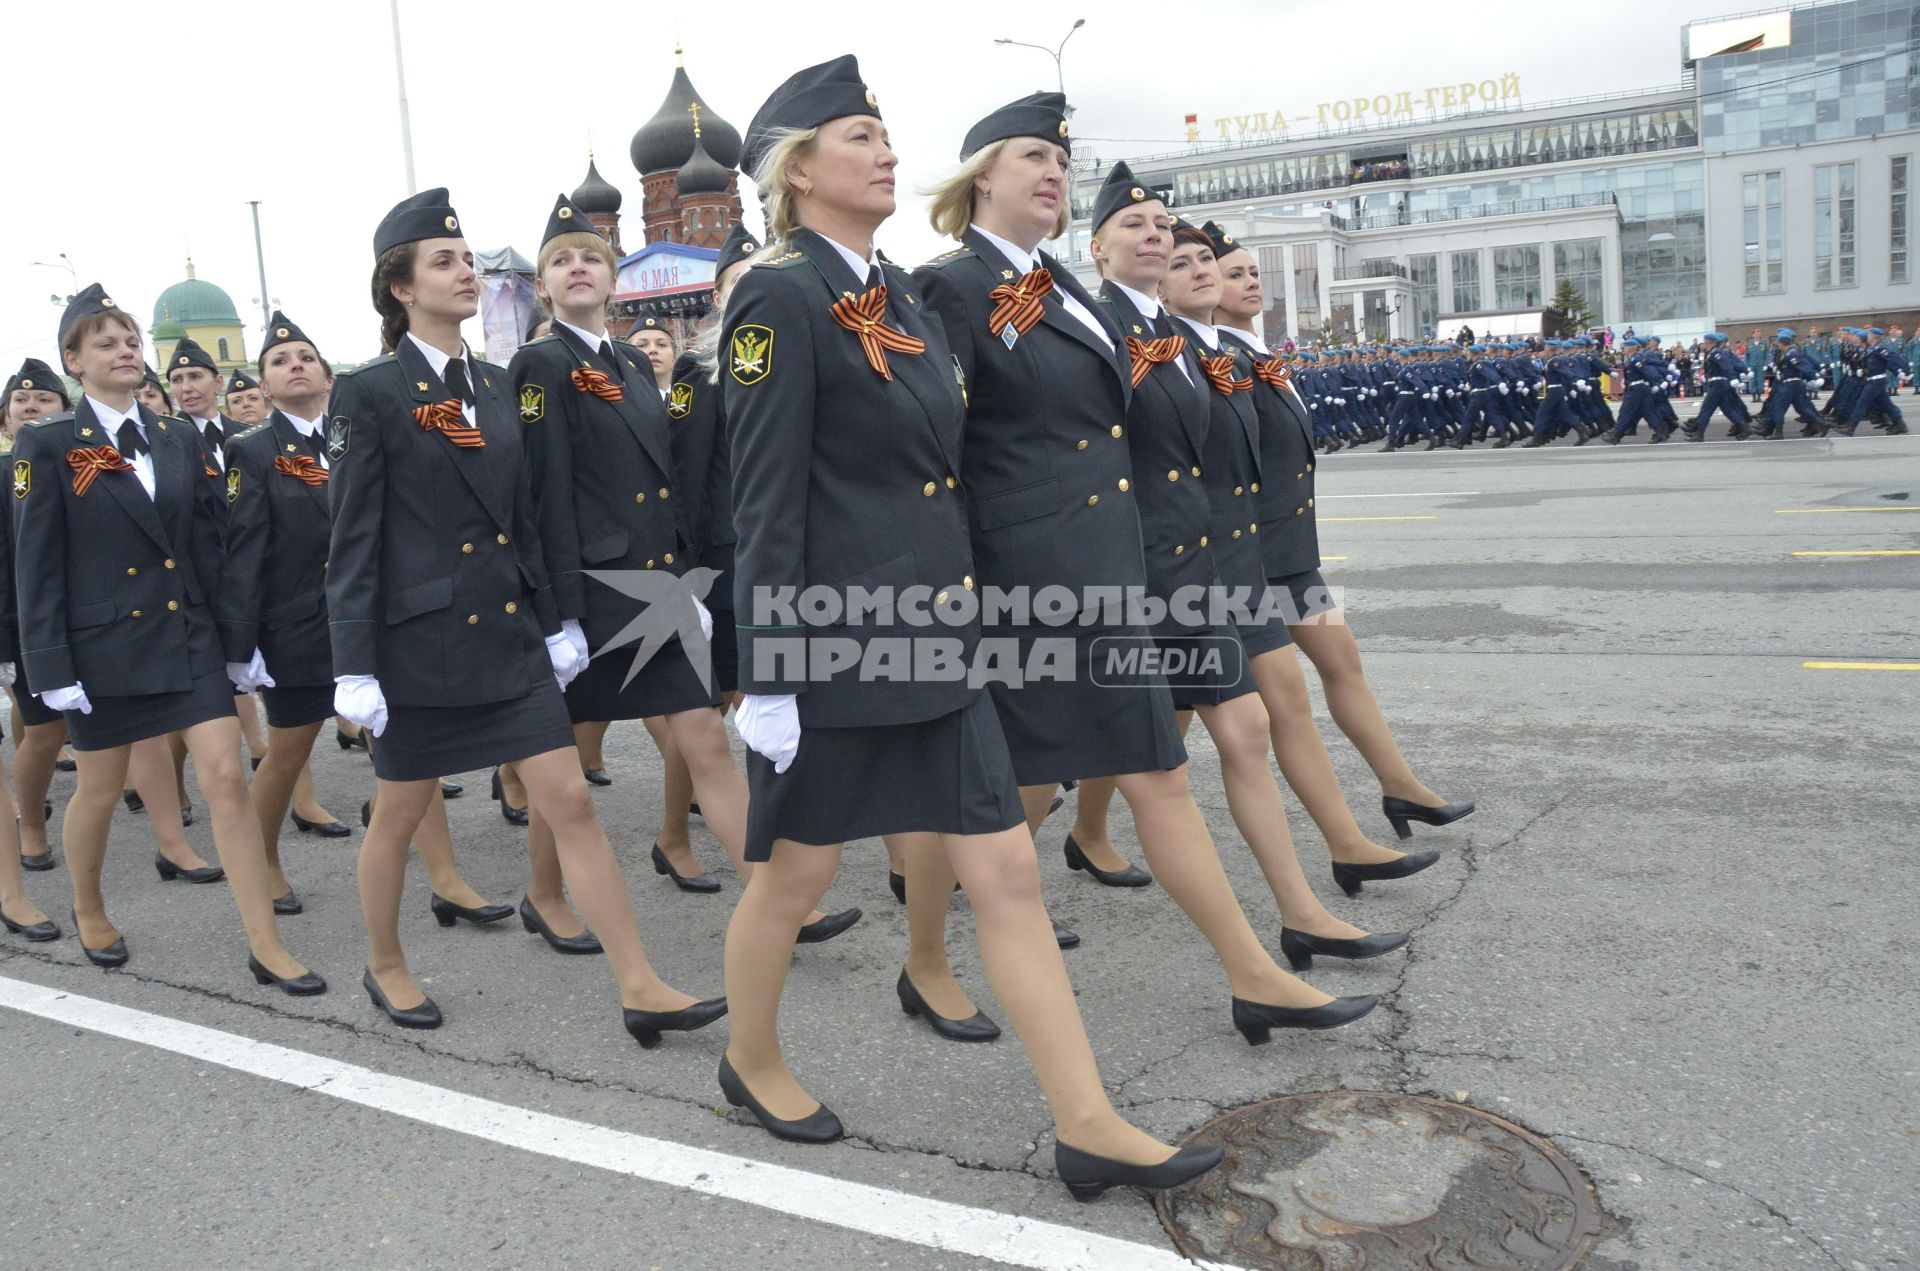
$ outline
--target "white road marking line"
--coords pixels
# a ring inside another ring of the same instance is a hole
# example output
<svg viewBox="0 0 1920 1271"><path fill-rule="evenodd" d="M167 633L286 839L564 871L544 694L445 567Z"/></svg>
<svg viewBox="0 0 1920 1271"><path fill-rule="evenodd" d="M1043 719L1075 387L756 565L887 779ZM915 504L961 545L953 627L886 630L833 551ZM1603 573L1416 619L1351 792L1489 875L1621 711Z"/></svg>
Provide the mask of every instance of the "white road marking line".
<svg viewBox="0 0 1920 1271"><path fill-rule="evenodd" d="M1354 494L1327 494L1318 496L1321 501L1337 499L1411 498L1430 497L1453 497L1479 495L1481 491L1444 491L1440 492L1406 492Z"/></svg>
<svg viewBox="0 0 1920 1271"><path fill-rule="evenodd" d="M491 1142L879 1237L1043 1271L1106 1271L1117 1266L1153 1271L1189 1271L1197 1265L1175 1252L1047 1222L895 1191L528 1110L312 1054L8 977L0 977L0 1006L199 1060Z"/></svg>

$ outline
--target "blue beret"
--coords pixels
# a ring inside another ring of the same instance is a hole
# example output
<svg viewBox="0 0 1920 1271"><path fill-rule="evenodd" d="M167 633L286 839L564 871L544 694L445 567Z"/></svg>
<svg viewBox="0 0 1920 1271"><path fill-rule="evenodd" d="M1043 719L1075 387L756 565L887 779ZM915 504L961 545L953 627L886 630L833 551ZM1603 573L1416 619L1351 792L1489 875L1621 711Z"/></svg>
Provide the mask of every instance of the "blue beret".
<svg viewBox="0 0 1920 1271"><path fill-rule="evenodd" d="M1794 329L1782 327L1777 329L1775 339L1783 341L1792 341L1797 339L1797 334Z"/></svg>
<svg viewBox="0 0 1920 1271"><path fill-rule="evenodd" d="M1487 352L1487 345L1477 343L1469 346L1469 352L1476 353L1483 353Z"/></svg>
<svg viewBox="0 0 1920 1271"><path fill-rule="evenodd" d="M1868 334L1876 336L1883 336L1886 332L1881 328L1876 326L1867 329Z"/></svg>

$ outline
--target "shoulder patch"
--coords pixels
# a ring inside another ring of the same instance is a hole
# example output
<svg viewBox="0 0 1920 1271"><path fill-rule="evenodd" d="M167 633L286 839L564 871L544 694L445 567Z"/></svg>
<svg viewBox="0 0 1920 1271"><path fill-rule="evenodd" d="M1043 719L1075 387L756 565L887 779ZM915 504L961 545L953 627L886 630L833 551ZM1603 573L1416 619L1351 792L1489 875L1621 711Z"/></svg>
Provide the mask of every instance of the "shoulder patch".
<svg viewBox="0 0 1920 1271"><path fill-rule="evenodd" d="M335 415L328 420L326 434L327 451L330 462L337 462L345 457L349 450L351 425L348 417L343 415Z"/></svg>
<svg viewBox="0 0 1920 1271"><path fill-rule="evenodd" d="M225 475L226 500L230 504L235 503L239 497L242 481L242 471L236 466L229 467Z"/></svg>
<svg viewBox="0 0 1920 1271"><path fill-rule="evenodd" d="M545 401L545 392L543 387L536 383L528 383L520 388L518 398L519 411L522 422L528 424L537 423L544 417Z"/></svg>
<svg viewBox="0 0 1920 1271"><path fill-rule="evenodd" d="M770 372L775 333L771 328L761 324L742 324L735 329L730 344L730 373L733 379L745 386L756 384L765 379Z"/></svg>
<svg viewBox="0 0 1920 1271"><path fill-rule="evenodd" d="M694 385L689 381L681 381L672 385L668 398L666 410L670 419L678 420L686 418L690 413L695 392Z"/></svg>
<svg viewBox="0 0 1920 1271"><path fill-rule="evenodd" d="M25 499L31 491L31 463L24 459L17 459L13 466L13 494L16 499Z"/></svg>

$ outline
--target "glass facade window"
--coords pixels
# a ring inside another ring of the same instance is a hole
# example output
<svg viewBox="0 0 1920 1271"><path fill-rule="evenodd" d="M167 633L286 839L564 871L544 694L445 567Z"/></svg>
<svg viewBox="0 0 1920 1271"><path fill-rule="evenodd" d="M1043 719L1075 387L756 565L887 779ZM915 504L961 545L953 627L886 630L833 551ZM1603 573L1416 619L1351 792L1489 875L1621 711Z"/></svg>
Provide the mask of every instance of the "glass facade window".
<svg viewBox="0 0 1920 1271"><path fill-rule="evenodd" d="M1332 335L1335 340L1341 342L1351 341L1355 338L1354 319L1354 297L1351 292L1335 295L1331 303L1331 311Z"/></svg>
<svg viewBox="0 0 1920 1271"><path fill-rule="evenodd" d="M1408 272L1412 282L1412 302L1414 330L1417 335L1425 335L1436 330L1439 316L1438 254L1412 254L1408 258Z"/></svg>
<svg viewBox="0 0 1920 1271"><path fill-rule="evenodd" d="M1784 290L1784 238L1781 172L1746 173L1743 177L1743 236L1745 267L1745 292L1750 295L1774 293Z"/></svg>
<svg viewBox="0 0 1920 1271"><path fill-rule="evenodd" d="M1605 241L1597 237L1556 243L1554 247L1554 273L1557 284L1571 282L1582 297L1593 321L1601 321L1605 311Z"/></svg>
<svg viewBox="0 0 1920 1271"><path fill-rule="evenodd" d="M1319 259L1317 247L1313 244L1294 244L1292 248L1292 281L1299 332L1297 339L1315 339L1321 327L1321 301Z"/></svg>
<svg viewBox="0 0 1920 1271"><path fill-rule="evenodd" d="M1814 246L1815 286L1820 287L1844 287L1856 284L1855 239L1855 163L1819 165L1814 169Z"/></svg>
<svg viewBox="0 0 1920 1271"><path fill-rule="evenodd" d="M1908 156L1893 156L1890 162L1890 264L1889 283L1904 284L1910 281L1909 235L1910 231L1909 171L1911 162Z"/></svg>
<svg viewBox="0 0 1920 1271"><path fill-rule="evenodd" d="M1535 245L1492 248L1492 263L1494 282L1494 308L1498 310L1528 309L1542 307L1545 301L1541 294L1540 246Z"/></svg>
<svg viewBox="0 0 1920 1271"><path fill-rule="evenodd" d="M1681 102L1670 107L1550 123L1482 131L1412 144L1409 148L1409 168L1413 177L1453 175L1541 164L1647 153L1699 145L1698 123L1694 105Z"/></svg>
<svg viewBox="0 0 1920 1271"><path fill-rule="evenodd" d="M1906 0L1847 0L1841 3L1807 5L1791 10L1790 42L1779 47L1705 57L1696 64L1704 149L1713 154L1860 137L1899 131L1914 125L1920 50L1915 42L1920 16Z"/></svg>
<svg viewBox="0 0 1920 1271"><path fill-rule="evenodd" d="M1478 311L1481 306L1480 253L1475 251L1457 251L1450 254L1452 285L1453 312L1466 313Z"/></svg>
<svg viewBox="0 0 1920 1271"><path fill-rule="evenodd" d="M1258 249L1258 260L1261 276L1263 300L1265 307L1262 317L1262 333L1269 346L1277 348L1293 334L1286 318L1286 301L1290 274L1287 249L1283 246L1263 246Z"/></svg>

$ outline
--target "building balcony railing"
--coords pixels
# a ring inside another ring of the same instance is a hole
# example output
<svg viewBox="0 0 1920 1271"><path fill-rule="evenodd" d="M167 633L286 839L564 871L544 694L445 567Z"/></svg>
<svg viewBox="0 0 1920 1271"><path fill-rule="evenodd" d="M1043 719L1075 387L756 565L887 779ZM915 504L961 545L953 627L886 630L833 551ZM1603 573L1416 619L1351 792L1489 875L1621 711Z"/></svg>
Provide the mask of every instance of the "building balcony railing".
<svg viewBox="0 0 1920 1271"><path fill-rule="evenodd" d="M1335 273L1335 281L1348 281L1387 278L1411 279L1408 268L1393 260L1373 259L1360 262L1359 266L1337 269Z"/></svg>
<svg viewBox="0 0 1920 1271"><path fill-rule="evenodd" d="M1612 191L1519 200L1411 212L1379 214L1356 218L1330 215L1330 222L1336 228L1347 231L1399 228L1428 224L1590 208L1617 206L1617 197Z"/></svg>

